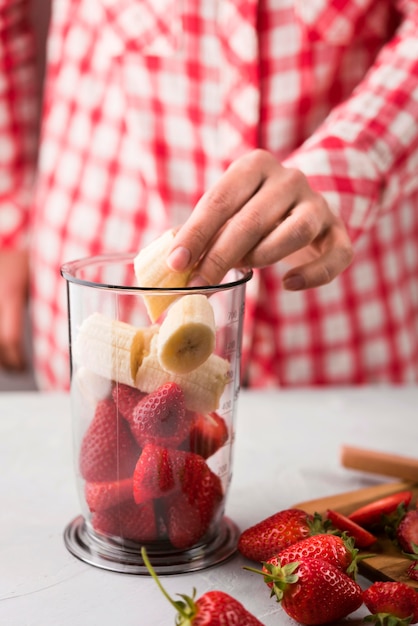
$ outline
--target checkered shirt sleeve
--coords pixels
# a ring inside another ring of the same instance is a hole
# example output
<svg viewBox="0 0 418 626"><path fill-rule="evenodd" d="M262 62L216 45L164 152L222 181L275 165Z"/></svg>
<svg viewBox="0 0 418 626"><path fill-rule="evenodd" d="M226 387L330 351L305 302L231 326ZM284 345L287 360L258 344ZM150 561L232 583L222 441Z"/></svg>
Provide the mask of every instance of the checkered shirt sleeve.
<svg viewBox="0 0 418 626"><path fill-rule="evenodd" d="M342 216L353 241L375 225L378 218L399 203L401 198L416 193L418 187L418 2L405 3L405 18L394 37L379 53L372 68L347 100L337 106L313 135L285 161L286 165L297 167L307 175L313 187L324 195L333 209Z"/></svg>
<svg viewBox="0 0 418 626"><path fill-rule="evenodd" d="M29 208L32 198L32 187L34 176L36 149L37 94L35 78L35 48L33 35L29 23L29 1L10 2L10 0L0 0L0 180L0 248L13 247L26 245L28 236Z"/></svg>

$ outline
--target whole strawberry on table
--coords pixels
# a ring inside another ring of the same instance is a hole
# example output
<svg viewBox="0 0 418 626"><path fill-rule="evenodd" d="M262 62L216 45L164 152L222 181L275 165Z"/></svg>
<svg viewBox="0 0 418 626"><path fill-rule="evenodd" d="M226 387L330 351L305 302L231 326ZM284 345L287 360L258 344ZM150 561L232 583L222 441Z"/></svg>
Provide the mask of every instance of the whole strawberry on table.
<svg viewBox="0 0 418 626"><path fill-rule="evenodd" d="M376 582L363 592L363 601L371 614L365 618L366 621L373 622L382 626L405 626L409 624L414 624L418 622L418 593L410 586L403 582Z"/></svg>
<svg viewBox="0 0 418 626"><path fill-rule="evenodd" d="M412 580L411 570L416 571L418 559L418 539L417 508L410 509L413 493L407 490L388 497L379 499L347 515L328 509L323 516L316 513L312 515L300 509L294 508L279 511L242 532L238 544L238 549L244 557L261 563L261 568L246 566L246 570L261 575L270 591L270 597L274 597L289 616L299 623L309 626L332 623L346 618L363 605L372 613L363 619L387 626L404 626L418 621L418 591L406 582L392 581L373 583L364 592L356 580L358 561L371 557L380 533L385 532L414 561L404 574ZM366 547L371 553L363 552Z"/></svg>
<svg viewBox="0 0 418 626"><path fill-rule="evenodd" d="M271 597L266 596L266 605L273 597L292 620L305 626L340 623L361 608L369 610L369 614L362 618L364 622L373 622L381 626L407 626L418 622L418 592L408 583L391 581L372 583L364 590L357 581L358 562L373 555L362 551L355 545L377 541L376 537L355 520L373 519L373 528L388 522L389 517L404 520L411 501L408 493L400 497L373 503L369 510L361 510L347 516L335 511L328 511L322 516L316 512L313 516L298 507L279 511L242 532L237 546L243 556L261 563L260 568L245 566L245 570L262 576ZM263 626L262 622L238 600L219 589L210 590L197 599L195 589L191 596L179 593L179 601L171 598L160 583L149 561L145 548L141 552L145 564L161 590L177 612L176 626ZM408 528L410 540L413 535L409 522L403 525ZM258 594L258 588L254 585L252 594ZM381 517L375 513L382 510Z"/></svg>
<svg viewBox="0 0 418 626"><path fill-rule="evenodd" d="M196 590L194 589L191 597L185 594L178 594L180 599L178 601L171 598L159 580L150 562L145 548L141 548L141 555L149 573L155 581L163 594L176 611L176 615L175 622L176 626L263 626L263 624L253 615L237 600L230 595L222 591L218 590L208 591L195 600Z"/></svg>
<svg viewBox="0 0 418 626"><path fill-rule="evenodd" d="M261 570L251 567L245 567L246 570L263 575L264 581L270 589L271 593L290 617L302 624L312 626L331 623L344 618L362 606L362 589L355 580L357 551L354 549L352 540L323 532L307 536L290 544L288 537L284 548L264 562ZM283 518L289 511L283 511Z"/></svg>

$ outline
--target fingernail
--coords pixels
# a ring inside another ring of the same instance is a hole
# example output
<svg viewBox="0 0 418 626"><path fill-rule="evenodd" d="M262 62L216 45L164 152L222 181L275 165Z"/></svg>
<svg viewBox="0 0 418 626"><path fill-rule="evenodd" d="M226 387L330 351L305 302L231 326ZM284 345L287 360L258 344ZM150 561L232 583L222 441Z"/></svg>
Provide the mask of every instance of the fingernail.
<svg viewBox="0 0 418 626"><path fill-rule="evenodd" d="M294 291L302 289L305 287L305 281L303 277L304 276L298 275L296 274L284 279L283 284L283 285L285 289Z"/></svg>
<svg viewBox="0 0 418 626"><path fill-rule="evenodd" d="M171 269L175 271L182 271L186 269L190 263L191 257L190 251L186 248L181 246L174 249L168 257L167 262Z"/></svg>

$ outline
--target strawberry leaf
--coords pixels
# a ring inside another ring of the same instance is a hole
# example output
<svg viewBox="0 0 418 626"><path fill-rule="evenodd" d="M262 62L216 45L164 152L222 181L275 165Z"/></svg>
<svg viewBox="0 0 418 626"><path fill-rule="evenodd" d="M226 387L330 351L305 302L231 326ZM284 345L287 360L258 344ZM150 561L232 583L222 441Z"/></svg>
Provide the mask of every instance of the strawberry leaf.
<svg viewBox="0 0 418 626"><path fill-rule="evenodd" d="M402 551L402 555L409 559L414 560L418 560L418 545L412 542L412 544L411 542L412 552L410 552Z"/></svg>
<svg viewBox="0 0 418 626"><path fill-rule="evenodd" d="M324 519L317 511L313 515L313 519L307 521L310 531L310 535L325 534L323 533L335 534L335 532L332 528L332 525L329 519Z"/></svg>
<svg viewBox="0 0 418 626"><path fill-rule="evenodd" d="M289 585L297 582L299 577L296 571L300 563L296 561L282 566L271 563L263 562L263 570L258 570L258 569L246 566L243 569L259 574L264 575L264 582L271 587L271 592L270 597L276 596L277 603L283 599L284 592Z"/></svg>
<svg viewBox="0 0 418 626"><path fill-rule="evenodd" d="M391 540L396 540L396 536L397 528L407 512L407 508L403 502L397 506L395 511L390 514L382 516L382 520L381 524L383 527L384 534Z"/></svg>
<svg viewBox="0 0 418 626"><path fill-rule="evenodd" d="M407 617L403 618L398 617L390 613L377 613L364 617L364 622L372 622L381 626L408 626L412 620L412 616Z"/></svg>

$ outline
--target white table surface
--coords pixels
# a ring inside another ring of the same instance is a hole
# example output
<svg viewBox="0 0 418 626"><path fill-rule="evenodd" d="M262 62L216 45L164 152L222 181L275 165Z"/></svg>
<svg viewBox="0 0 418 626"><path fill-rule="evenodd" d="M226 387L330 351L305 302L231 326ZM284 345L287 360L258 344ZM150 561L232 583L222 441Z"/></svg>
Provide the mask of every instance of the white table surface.
<svg viewBox="0 0 418 626"><path fill-rule="evenodd" d="M69 396L63 394L19 393L3 392L0 398L0 626L166 626L174 623L174 611L149 577L109 572L83 563L69 553L63 543L63 528L80 513L73 469ZM227 513L242 530L279 510L303 501L388 481L387 478L368 475L341 467L339 458L340 446L344 443L412 456L416 455L418 434L418 387L368 387L351 389L242 392L239 400L233 478L227 504ZM190 592L196 586L199 596L209 589L221 589L235 596L266 626L295 624L270 596L261 578L242 569L246 561L238 555L224 564L196 573L165 576L161 580L171 595ZM360 608L352 617L360 617L366 613ZM362 586L369 584L361 578Z"/></svg>

